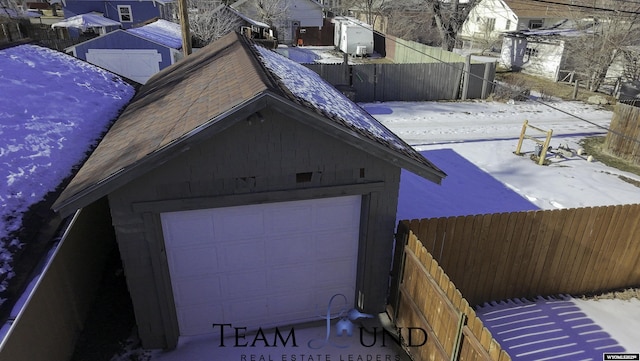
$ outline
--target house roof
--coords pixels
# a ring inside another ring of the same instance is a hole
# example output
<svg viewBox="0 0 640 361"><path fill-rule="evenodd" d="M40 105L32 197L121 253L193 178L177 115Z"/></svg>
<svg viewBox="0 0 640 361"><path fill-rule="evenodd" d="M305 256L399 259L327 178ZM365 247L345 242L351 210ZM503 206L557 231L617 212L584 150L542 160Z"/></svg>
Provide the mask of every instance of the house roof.
<svg viewBox="0 0 640 361"><path fill-rule="evenodd" d="M67 214L85 206L118 188L238 121L244 119L271 104L289 114L297 114L296 119L432 181L439 183L445 174L397 136L312 71L272 51L252 43L237 33L231 33L152 77L142 88L54 204L54 210Z"/></svg>
<svg viewBox="0 0 640 361"><path fill-rule="evenodd" d="M180 25L161 19L159 19L151 23L140 27L128 29L127 32L131 33L151 41L176 49L182 49L182 37Z"/></svg>
<svg viewBox="0 0 640 361"><path fill-rule="evenodd" d="M226 10L227 9L248 23L256 27L269 29L270 25L266 24L266 23L254 20L245 15L239 11L235 9L230 6L225 6Z"/></svg>
<svg viewBox="0 0 640 361"><path fill-rule="evenodd" d="M501 0L520 18L538 18L542 19L549 18L554 18L565 19L574 18L579 14L580 14L585 10L580 5L593 6L593 1L590 5L584 0L555 0L547 2L542 2L531 0Z"/></svg>
<svg viewBox="0 0 640 361"><path fill-rule="evenodd" d="M96 27L107 27L116 26L120 27L121 23L105 17L101 14L97 13L87 13L70 17L62 21L54 23L50 26L53 28L59 27L70 28L77 28L85 31L89 28Z"/></svg>

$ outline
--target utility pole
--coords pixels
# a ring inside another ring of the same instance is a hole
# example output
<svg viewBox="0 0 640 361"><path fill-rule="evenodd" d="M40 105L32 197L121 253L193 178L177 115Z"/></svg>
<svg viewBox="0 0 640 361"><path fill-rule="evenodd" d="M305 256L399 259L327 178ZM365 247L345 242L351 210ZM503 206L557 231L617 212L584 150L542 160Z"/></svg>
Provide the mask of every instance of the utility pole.
<svg viewBox="0 0 640 361"><path fill-rule="evenodd" d="M188 11L187 0L178 0L179 15L181 27L182 41L182 46L184 57L188 56L192 52L190 31L189 28Z"/></svg>

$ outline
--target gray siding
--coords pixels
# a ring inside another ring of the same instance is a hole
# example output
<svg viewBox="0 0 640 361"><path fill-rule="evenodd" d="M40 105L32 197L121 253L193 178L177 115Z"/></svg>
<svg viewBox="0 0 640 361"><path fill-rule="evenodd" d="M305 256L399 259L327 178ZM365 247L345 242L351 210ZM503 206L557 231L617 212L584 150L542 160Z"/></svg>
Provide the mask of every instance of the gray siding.
<svg viewBox="0 0 640 361"><path fill-rule="evenodd" d="M174 347L178 335L177 324L159 218L161 212L192 209L358 194L363 194L363 204L357 288L363 296L358 297L365 312L382 312L386 304L388 277L390 269L400 173L400 169L367 153L273 111L261 110L263 120L253 116L230 127L222 132L109 195L113 221L134 306L141 339L146 348ZM308 172L312 174L309 182L300 182L295 174Z"/></svg>

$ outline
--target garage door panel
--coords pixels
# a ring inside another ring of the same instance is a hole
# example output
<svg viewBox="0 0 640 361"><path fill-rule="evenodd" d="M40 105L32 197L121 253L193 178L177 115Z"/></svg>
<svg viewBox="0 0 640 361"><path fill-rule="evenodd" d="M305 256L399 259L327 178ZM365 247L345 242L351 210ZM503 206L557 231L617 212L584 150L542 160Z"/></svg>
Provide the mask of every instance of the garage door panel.
<svg viewBox="0 0 640 361"><path fill-rule="evenodd" d="M226 322L231 322L248 327L258 326L268 318L268 303L266 298L256 298L254 299L248 299L238 300L234 302L229 302L224 304L224 310L226 318Z"/></svg>
<svg viewBox="0 0 640 361"><path fill-rule="evenodd" d="M305 206L284 206L277 210L273 211L269 211L267 207L265 207L267 212L266 216L268 219L268 224L271 224L270 231L274 234L285 234L292 231L300 232L300 229L311 229L312 225L312 212L313 210L311 205Z"/></svg>
<svg viewBox="0 0 640 361"><path fill-rule="evenodd" d="M224 311L222 305L201 305L203 306L185 307L178 309L177 314L178 322L180 326L180 334L185 336L201 334L206 330L205 332L213 332L212 322L209 320L215 320L224 319ZM223 320L219 323L224 323L228 321Z"/></svg>
<svg viewBox="0 0 640 361"><path fill-rule="evenodd" d="M274 268L267 273L269 274L267 290L271 293L285 290L306 289L309 282L309 275L314 273L315 268L313 265L303 264L297 264L284 267L278 267Z"/></svg>
<svg viewBox="0 0 640 361"><path fill-rule="evenodd" d="M315 300L313 293L305 292L294 292L283 295L276 295L269 297L269 310L275 319L282 319L285 317L291 317L293 316L299 319L309 315L308 305L313 305Z"/></svg>
<svg viewBox="0 0 640 361"><path fill-rule="evenodd" d="M153 75L160 71L160 64L162 61L162 56L156 49L89 49L86 55L86 61L143 84Z"/></svg>
<svg viewBox="0 0 640 361"><path fill-rule="evenodd" d="M316 256L320 259L330 259L342 255L352 255L357 252L357 244L354 244L353 239L358 236L357 232L340 230L331 231L321 232L313 235L314 241L316 245Z"/></svg>
<svg viewBox="0 0 640 361"><path fill-rule="evenodd" d="M216 252L216 248L210 247L197 247L179 248L169 254L169 262L175 265L173 272L174 275L178 277L185 277L197 275L205 273L210 273L217 272L219 267Z"/></svg>
<svg viewBox="0 0 640 361"><path fill-rule="evenodd" d="M171 215L172 222L163 222L163 231L165 235L169 234L169 237L165 237L165 243L167 247L176 247L201 244L210 244L214 238L213 225L213 220L210 215L199 213L195 211L189 211L185 212L179 212ZM183 237L186 233L190 237Z"/></svg>
<svg viewBox="0 0 640 361"><path fill-rule="evenodd" d="M309 239L308 235L293 234L293 235L290 234L279 238L272 238L266 242L270 245L266 249L266 258L270 264L292 263L301 262L314 255L314 248L312 243Z"/></svg>
<svg viewBox="0 0 640 361"><path fill-rule="evenodd" d="M314 217L316 223L316 227L321 229L334 228L339 228L343 226L349 227L349 226L359 222L360 208L354 209L353 205L343 201L336 204L325 203L317 205Z"/></svg>
<svg viewBox="0 0 640 361"><path fill-rule="evenodd" d="M231 297L236 296L247 297L257 295L264 295L267 290L267 277L266 273L253 271L246 271L244 272L230 272L222 274L223 284L223 290L225 294Z"/></svg>
<svg viewBox="0 0 640 361"><path fill-rule="evenodd" d="M233 243L226 243L220 246L219 259L221 271L232 271L245 270L249 268L261 268L265 266L265 253L264 244L261 242L246 242Z"/></svg>
<svg viewBox="0 0 640 361"><path fill-rule="evenodd" d="M282 325L319 319L330 298L337 293L345 294L351 308L354 304L360 219L360 196L343 197L231 207L162 214L162 218L169 268L181 335L213 333L212 323L229 323L250 328ZM196 241L189 241L193 229L199 235Z"/></svg>
<svg viewBox="0 0 640 361"><path fill-rule="evenodd" d="M216 239L225 242L254 238L263 235L265 232L263 211L257 210L244 210L240 207L229 207L229 209L224 211L218 210L214 212L214 221L216 225L215 232Z"/></svg>
<svg viewBox="0 0 640 361"><path fill-rule="evenodd" d="M341 282L344 278L349 277L354 273L355 269L354 260L350 257L345 259L337 259L323 262L319 264L315 265L315 277L319 286L339 284L344 283Z"/></svg>
<svg viewBox="0 0 640 361"><path fill-rule="evenodd" d="M215 275L207 275L206 277L182 279L176 285L176 296L174 299L176 306L181 307L200 305L208 305L212 299L219 299L223 296L221 283L219 277Z"/></svg>

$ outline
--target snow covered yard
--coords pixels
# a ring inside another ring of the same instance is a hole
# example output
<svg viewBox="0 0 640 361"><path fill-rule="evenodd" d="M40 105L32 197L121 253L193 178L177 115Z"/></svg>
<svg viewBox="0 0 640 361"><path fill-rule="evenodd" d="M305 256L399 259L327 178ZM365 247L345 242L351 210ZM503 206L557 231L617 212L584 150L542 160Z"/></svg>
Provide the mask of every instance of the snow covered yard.
<svg viewBox="0 0 640 361"><path fill-rule="evenodd" d="M579 102L555 102L549 107L541 103L530 102L502 103L475 101L471 102L404 103L363 104L375 117L408 142L449 175L440 187L423 181L409 173L402 173L398 219L426 218L536 209L554 209L640 203L640 192L638 187L623 180L619 176L640 180L640 176L609 167L597 161L588 162L586 156L550 157L550 166L539 166L527 157L514 154L524 119L540 128L553 130L552 147L564 145L577 150L584 136L604 136L613 112ZM640 352L640 302L639 298L621 299L577 299L562 295L558 298L541 298L537 300L508 300L485 306L478 311L489 330L514 360L600 360L603 352ZM522 151L533 152L535 143L525 140Z"/></svg>

